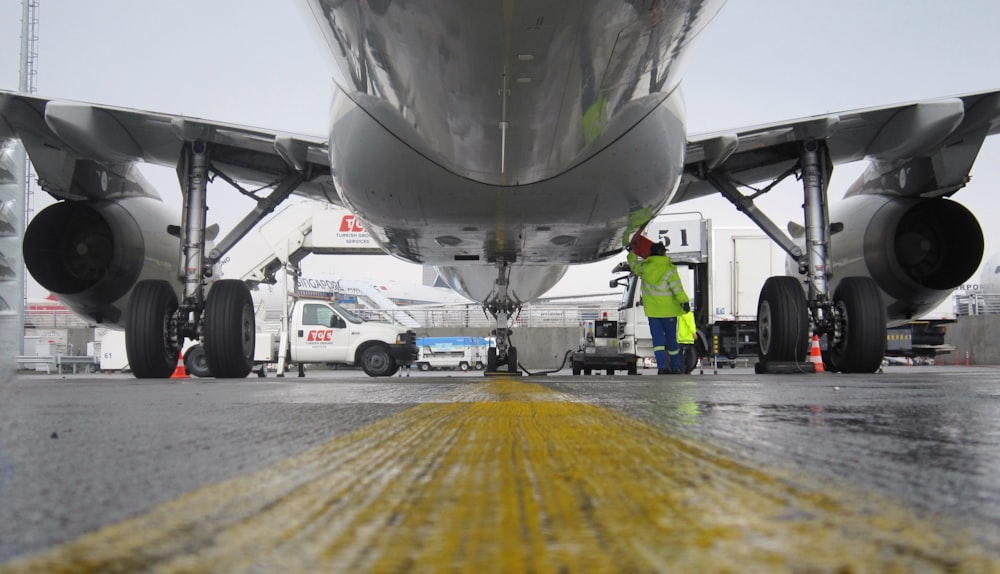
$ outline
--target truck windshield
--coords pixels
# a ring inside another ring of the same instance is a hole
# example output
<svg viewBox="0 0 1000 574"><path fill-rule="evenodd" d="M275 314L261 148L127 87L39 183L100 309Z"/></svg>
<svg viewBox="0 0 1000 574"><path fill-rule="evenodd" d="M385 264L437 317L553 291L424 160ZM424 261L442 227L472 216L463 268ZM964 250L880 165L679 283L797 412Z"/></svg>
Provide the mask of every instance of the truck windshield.
<svg viewBox="0 0 1000 574"><path fill-rule="evenodd" d="M346 320L352 323L356 324L360 324L364 322L364 319L336 303L331 301L329 304Z"/></svg>

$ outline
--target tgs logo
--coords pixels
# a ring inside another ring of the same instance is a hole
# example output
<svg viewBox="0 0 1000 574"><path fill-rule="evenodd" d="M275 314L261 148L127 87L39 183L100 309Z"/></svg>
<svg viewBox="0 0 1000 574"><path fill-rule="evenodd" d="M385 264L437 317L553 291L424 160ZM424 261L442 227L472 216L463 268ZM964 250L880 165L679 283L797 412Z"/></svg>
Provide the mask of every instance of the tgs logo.
<svg viewBox="0 0 1000 574"><path fill-rule="evenodd" d="M312 342L328 342L332 341L332 337L333 333L332 330L310 330L307 335L307 341Z"/></svg>
<svg viewBox="0 0 1000 574"><path fill-rule="evenodd" d="M353 215L344 215L341 222L340 229L341 232L353 232L357 233L364 232L364 228L360 221Z"/></svg>

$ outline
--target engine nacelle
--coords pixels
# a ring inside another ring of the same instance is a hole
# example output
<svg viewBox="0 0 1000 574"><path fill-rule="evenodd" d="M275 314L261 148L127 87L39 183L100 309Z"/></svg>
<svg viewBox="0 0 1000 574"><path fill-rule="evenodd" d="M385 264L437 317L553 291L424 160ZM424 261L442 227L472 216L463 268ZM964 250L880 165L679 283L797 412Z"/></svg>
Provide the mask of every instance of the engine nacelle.
<svg viewBox="0 0 1000 574"><path fill-rule="evenodd" d="M179 292L181 287L178 274L179 239L167 233L167 225L180 219L158 199L146 197L134 197L114 200L65 201L51 205L37 214L25 230L23 248L25 266L39 284L50 291L71 310L99 324L123 327L125 309L133 286L142 279L164 279Z"/></svg>
<svg viewBox="0 0 1000 574"><path fill-rule="evenodd" d="M831 209L830 222L843 223L844 229L832 236L834 286L840 278L858 275L870 275L882 289L890 322L909 319L931 311L950 295L951 291L971 277L980 265L984 249L984 240L981 228L974 215L959 203L942 198L928 199L920 198L888 197L884 195L857 195L846 198Z"/></svg>

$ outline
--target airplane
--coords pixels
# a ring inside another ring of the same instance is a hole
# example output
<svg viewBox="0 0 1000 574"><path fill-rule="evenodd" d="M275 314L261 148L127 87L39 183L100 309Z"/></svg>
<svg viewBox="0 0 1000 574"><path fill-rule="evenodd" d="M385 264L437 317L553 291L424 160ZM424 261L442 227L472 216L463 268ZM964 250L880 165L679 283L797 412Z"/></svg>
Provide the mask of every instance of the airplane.
<svg viewBox="0 0 1000 574"><path fill-rule="evenodd" d="M702 135L688 135L680 83L685 55L723 2L670 0L400 3L383 0L361 3L308 0L308 8L339 71L326 139L174 115L0 91L0 137L22 141L44 190L61 201L38 213L24 233L24 263L36 281L89 321L125 328L129 359L136 377L169 377L184 338L201 339L216 377L242 378L252 370L254 314L248 289L237 280L208 281L213 265L262 218L293 193L349 208L386 252L410 262L433 265L453 289L480 303L497 322L487 370L517 367L516 348L510 344L510 326L522 304L545 294L570 266L620 255L631 233L668 205L714 194L728 198L794 258L797 275L770 277L761 291L757 317L762 364L802 360L813 332L827 337L827 370L874 373L882 362L886 325L929 311L975 271L983 254L983 232L971 212L948 198L964 186L984 139L1000 130L1000 90L808 117ZM226 181L257 204L231 232L206 251L206 180ZM784 179L800 179L805 222L783 232L753 202ZM183 198L182 214L173 214L136 168L141 161L176 168ZM865 159L870 166L835 206L828 201L828 184L833 165Z"/></svg>

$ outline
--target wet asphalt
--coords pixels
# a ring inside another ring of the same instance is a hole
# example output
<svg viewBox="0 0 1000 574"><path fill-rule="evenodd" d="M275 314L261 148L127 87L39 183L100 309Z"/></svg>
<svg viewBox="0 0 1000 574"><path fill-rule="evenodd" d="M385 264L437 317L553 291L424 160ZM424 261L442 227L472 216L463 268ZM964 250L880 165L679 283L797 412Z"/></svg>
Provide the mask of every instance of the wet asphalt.
<svg viewBox="0 0 1000 574"><path fill-rule="evenodd" d="M189 379L163 381L137 380L127 375L22 375L0 388L0 563L75 539L83 534L139 514L200 487L258 470L420 404L445 401L457 390L483 380L482 373L436 372L373 380L356 371L311 370L303 380L295 377L224 381ZM809 476L811 480L881 494L922 515L951 517L973 525L983 546L1000 554L1000 369L969 367L898 367L873 375L759 375L742 368L682 376L571 376L568 371L542 377L522 377L576 400L619 411L661 429L664 433L708 444L742 463Z"/></svg>

